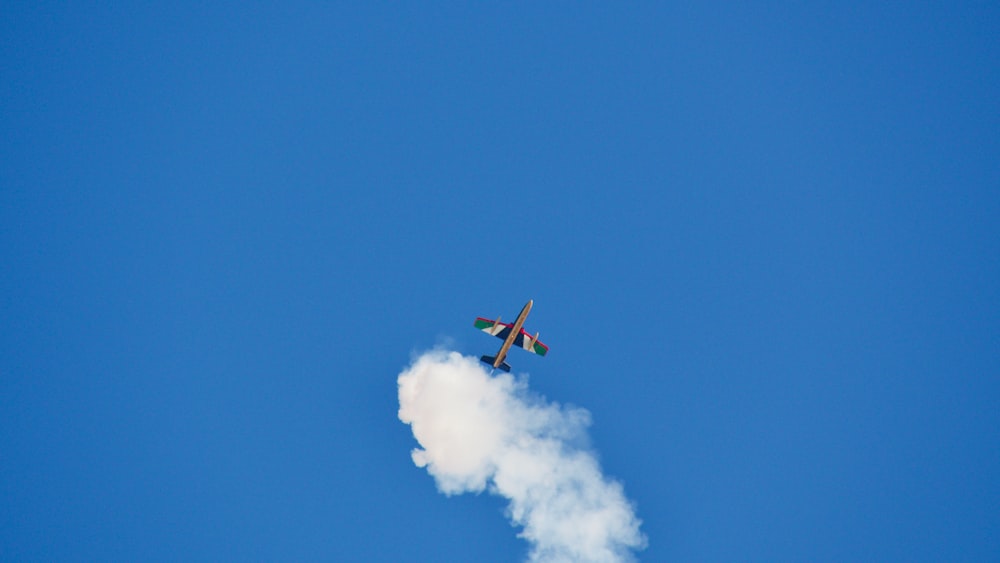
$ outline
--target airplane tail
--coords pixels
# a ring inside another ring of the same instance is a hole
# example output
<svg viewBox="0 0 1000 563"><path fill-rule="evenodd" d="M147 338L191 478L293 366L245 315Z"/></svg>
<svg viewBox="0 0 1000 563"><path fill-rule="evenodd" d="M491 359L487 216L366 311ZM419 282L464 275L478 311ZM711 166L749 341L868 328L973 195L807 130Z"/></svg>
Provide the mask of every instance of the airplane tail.
<svg viewBox="0 0 1000 563"><path fill-rule="evenodd" d="M483 362L491 366L492 367L496 360L495 356L490 356L484 355L479 359ZM511 372L511 367L507 362L502 362L497 368L507 372Z"/></svg>

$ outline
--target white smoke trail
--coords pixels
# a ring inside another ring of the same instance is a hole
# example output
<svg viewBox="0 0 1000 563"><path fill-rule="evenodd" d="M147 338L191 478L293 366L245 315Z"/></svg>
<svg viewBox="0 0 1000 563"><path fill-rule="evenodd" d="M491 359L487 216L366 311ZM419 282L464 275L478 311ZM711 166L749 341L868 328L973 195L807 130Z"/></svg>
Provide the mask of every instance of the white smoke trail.
<svg viewBox="0 0 1000 563"><path fill-rule="evenodd" d="M644 548L646 540L639 530L640 523L620 484L604 477L594 456L583 447L590 413L582 409L561 408L529 393L527 385L504 373L492 378L477 360L454 352L434 351L423 354L398 377L400 407L398 417L410 426L422 449L414 449L411 455L416 466L423 467L435 478L439 490L448 495L488 490L509 499L508 514L513 523L524 527L520 535L531 543L531 562L615 562L632 560L630 549Z"/></svg>

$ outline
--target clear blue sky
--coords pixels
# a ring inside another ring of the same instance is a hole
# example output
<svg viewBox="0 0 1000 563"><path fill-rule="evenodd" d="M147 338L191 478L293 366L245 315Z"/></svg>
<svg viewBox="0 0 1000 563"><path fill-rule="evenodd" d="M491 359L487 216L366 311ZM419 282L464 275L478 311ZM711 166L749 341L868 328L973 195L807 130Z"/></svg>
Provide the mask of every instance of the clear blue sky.
<svg viewBox="0 0 1000 563"><path fill-rule="evenodd" d="M397 417L396 378L415 352L443 343L469 355L494 352L497 343L471 327L476 315L512 317L529 297L536 301L529 325L552 349L546 358L512 354L511 361L548 400L581 406L593 413L592 439L606 473L624 483L650 540L643 561L997 561L1000 552L1000 11L994 3L686 3L681 5L377 3L268 5L239 3L117 7L7 2L0 23L0 548L3 560L165 560L518 561L528 550L503 516L503 500L486 495L445 498L408 456L416 441Z"/></svg>

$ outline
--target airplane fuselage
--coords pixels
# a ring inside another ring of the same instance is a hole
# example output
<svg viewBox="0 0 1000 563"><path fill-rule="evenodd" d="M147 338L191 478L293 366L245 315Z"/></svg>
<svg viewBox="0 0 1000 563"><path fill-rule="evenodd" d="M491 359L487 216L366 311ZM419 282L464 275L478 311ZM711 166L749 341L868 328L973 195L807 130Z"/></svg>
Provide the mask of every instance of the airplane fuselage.
<svg viewBox="0 0 1000 563"><path fill-rule="evenodd" d="M499 368L503 363L510 348L520 333L526 319L533 305L533 300L529 300L517 317L511 328L510 332L498 352L492 365L493 368Z"/></svg>

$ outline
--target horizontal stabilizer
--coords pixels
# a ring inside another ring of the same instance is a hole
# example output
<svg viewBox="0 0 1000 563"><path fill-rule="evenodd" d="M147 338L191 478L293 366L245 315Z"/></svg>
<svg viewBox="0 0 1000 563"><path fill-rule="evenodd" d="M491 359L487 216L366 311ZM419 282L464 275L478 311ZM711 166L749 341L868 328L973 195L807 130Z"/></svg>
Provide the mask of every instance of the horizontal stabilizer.
<svg viewBox="0 0 1000 563"><path fill-rule="evenodd" d="M479 359L483 362L493 367L496 360L495 356L490 356L484 355ZM511 367L507 362L503 362L496 368L507 372L511 372Z"/></svg>

